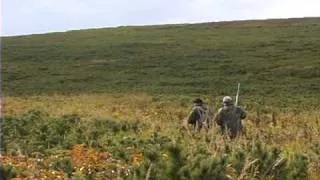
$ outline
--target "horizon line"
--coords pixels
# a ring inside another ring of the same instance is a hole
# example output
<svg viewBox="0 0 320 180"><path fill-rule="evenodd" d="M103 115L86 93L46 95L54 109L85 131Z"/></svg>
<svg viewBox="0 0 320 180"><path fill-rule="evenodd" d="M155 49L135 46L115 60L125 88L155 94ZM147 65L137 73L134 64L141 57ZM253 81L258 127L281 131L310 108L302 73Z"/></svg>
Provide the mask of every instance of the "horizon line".
<svg viewBox="0 0 320 180"><path fill-rule="evenodd" d="M74 29L69 29L58 31L51 31L35 33L18 34L8 35L4 35L0 34L0 38L17 37L29 36L36 35L42 35L58 33L65 33L75 31L89 30L104 29L113 29L127 27L142 27L161 26L165 26L172 25L170 26L184 25L201 24L212 23L231 22L235 22L254 21L261 21L280 20L300 19L309 19L320 18L320 16L306 16L304 17L298 17L278 18L263 18L243 19L226 20L214 21L208 21L188 22L166 23L145 24L135 24L121 25L109 26L93 27Z"/></svg>

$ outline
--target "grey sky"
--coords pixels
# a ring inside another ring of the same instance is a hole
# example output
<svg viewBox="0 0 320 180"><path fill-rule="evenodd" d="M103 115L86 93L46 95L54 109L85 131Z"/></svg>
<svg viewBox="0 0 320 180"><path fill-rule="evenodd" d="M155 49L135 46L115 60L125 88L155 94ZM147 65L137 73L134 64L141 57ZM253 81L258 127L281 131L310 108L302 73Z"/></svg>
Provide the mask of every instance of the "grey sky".
<svg viewBox="0 0 320 180"><path fill-rule="evenodd" d="M257 19L320 16L320 0L2 0L1 15L2 13L1 30L1 34L5 36L10 35L41 33L71 30L104 27L111 27L129 25L146 25L157 24L190 23L227 20Z"/></svg>

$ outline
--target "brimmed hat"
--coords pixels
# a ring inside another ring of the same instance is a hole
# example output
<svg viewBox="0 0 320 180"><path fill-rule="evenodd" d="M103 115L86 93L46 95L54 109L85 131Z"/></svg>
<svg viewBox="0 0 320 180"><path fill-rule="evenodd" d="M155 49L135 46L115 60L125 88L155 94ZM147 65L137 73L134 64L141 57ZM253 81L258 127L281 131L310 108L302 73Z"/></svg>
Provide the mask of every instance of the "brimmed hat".
<svg viewBox="0 0 320 180"><path fill-rule="evenodd" d="M194 100L193 103L202 104L203 104L203 101L199 98L198 98Z"/></svg>

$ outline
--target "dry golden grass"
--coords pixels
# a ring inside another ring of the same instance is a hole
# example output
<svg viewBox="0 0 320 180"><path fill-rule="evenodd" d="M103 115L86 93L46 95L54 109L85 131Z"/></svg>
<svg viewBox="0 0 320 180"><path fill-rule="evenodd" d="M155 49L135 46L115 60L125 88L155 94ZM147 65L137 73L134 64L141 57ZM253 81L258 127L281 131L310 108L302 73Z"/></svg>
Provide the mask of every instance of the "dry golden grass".
<svg viewBox="0 0 320 180"><path fill-rule="evenodd" d="M13 97L6 97L4 100L4 115L22 115L31 110L37 110L48 114L51 116L57 117L68 114L77 114L84 119L99 118L114 118L120 120L139 120L151 125L155 128L165 131L176 131L176 126L182 123L182 119L186 117L192 105L191 102L189 107L185 107L177 102L163 103L154 101L152 96L145 94L82 94L84 95L66 96L61 95L47 96ZM273 140L269 143L274 143L293 146L293 147L302 145L311 141L320 141L320 112L315 110L309 111L278 113L256 113L254 110L250 111L248 117L245 121L247 128L248 134L263 134L269 137L268 139Z"/></svg>
<svg viewBox="0 0 320 180"><path fill-rule="evenodd" d="M68 114L76 114L85 119L100 118L104 119L111 118L119 120L138 120L151 126L147 133L157 132L161 132L173 135L178 135L182 132L182 119L187 116L192 105L188 107L177 102L167 102L155 101L152 96L145 94L82 94L84 95L66 96L61 95L47 96L13 97L4 97L4 115L11 115L20 116L31 110L37 110L48 114L51 116L57 117ZM279 147L287 152L309 153L312 145L320 141L320 112L315 110L306 111L279 112L275 113L270 109L262 113L258 113L254 110L249 110L249 115L245 121L248 137L243 137L238 141L247 141L251 139L258 138L267 144ZM222 144L227 142L217 136L211 136L215 139L208 146L209 150L211 148L214 154L219 153L219 147L224 147ZM310 179L317 179L318 176L316 168L320 166L317 163L310 166ZM215 134L218 133L218 129L216 126L211 132ZM230 145L237 146L237 143ZM247 165L250 166L250 161Z"/></svg>
<svg viewBox="0 0 320 180"><path fill-rule="evenodd" d="M152 102L152 96L144 94L137 95L115 94L111 95L107 94L92 94L88 95L84 94L85 95L67 96L58 95L50 96L44 96L16 97L6 97L4 100L4 115L13 115L20 116L31 110L37 110L49 114L50 116L57 117L68 114L76 114L85 119L100 118L114 118L120 120L139 120L149 124L151 123L154 128L162 129L163 130L170 129L171 123L163 123L166 122L178 122L186 115L190 109L186 109L174 103L166 104Z"/></svg>

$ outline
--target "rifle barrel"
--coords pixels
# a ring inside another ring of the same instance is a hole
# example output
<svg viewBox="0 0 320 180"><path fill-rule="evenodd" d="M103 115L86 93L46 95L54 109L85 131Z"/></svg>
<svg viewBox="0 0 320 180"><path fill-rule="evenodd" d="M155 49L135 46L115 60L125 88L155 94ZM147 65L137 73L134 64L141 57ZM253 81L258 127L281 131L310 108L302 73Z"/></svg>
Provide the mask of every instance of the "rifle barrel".
<svg viewBox="0 0 320 180"><path fill-rule="evenodd" d="M236 100L235 105L238 106L238 101L240 88L240 83L238 83L238 87L236 96Z"/></svg>

